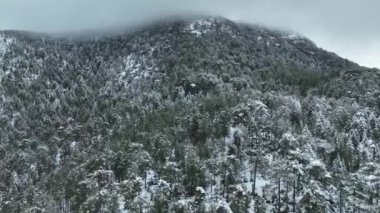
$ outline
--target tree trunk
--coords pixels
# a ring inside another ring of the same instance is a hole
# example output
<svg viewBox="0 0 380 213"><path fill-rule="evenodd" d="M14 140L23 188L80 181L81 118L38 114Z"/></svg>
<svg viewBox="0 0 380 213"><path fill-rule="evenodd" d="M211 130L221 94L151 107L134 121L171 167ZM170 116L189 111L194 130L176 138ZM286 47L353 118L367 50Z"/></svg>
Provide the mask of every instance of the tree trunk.
<svg viewBox="0 0 380 213"><path fill-rule="evenodd" d="M288 196L289 188L288 181L286 181L286 192L285 203L286 201L285 206L288 212L288 206L289 200Z"/></svg>
<svg viewBox="0 0 380 213"><path fill-rule="evenodd" d="M224 165L224 169L223 182L223 189L222 196L225 197L226 185L226 174L227 176L226 172L226 168Z"/></svg>
<svg viewBox="0 0 380 213"><path fill-rule="evenodd" d="M254 170L253 177L252 192L252 196L255 196L256 179L257 165L257 160L255 160Z"/></svg>
<svg viewBox="0 0 380 213"><path fill-rule="evenodd" d="M293 212L295 213L296 211L296 180L294 180L293 185Z"/></svg>
<svg viewBox="0 0 380 213"><path fill-rule="evenodd" d="M253 212L258 212L259 210L259 206L258 199L255 199L255 211Z"/></svg>
<svg viewBox="0 0 380 213"><path fill-rule="evenodd" d="M297 191L298 193L301 189L300 188L300 174L298 174L298 175L297 179L298 177L297 184Z"/></svg>
<svg viewBox="0 0 380 213"><path fill-rule="evenodd" d="M339 194L339 212L342 213L343 213L343 207L342 209L343 205L343 200L342 193L342 189L340 189Z"/></svg>
<svg viewBox="0 0 380 213"><path fill-rule="evenodd" d="M147 188L147 172L145 172L144 181L144 187L146 191Z"/></svg>
<svg viewBox="0 0 380 213"><path fill-rule="evenodd" d="M214 175L212 175L210 187L211 193L212 195L213 190L212 186L213 188Z"/></svg>
<svg viewBox="0 0 380 213"><path fill-rule="evenodd" d="M281 178L279 178L278 183L278 213L282 212L281 211L281 187L280 189L281 183Z"/></svg>

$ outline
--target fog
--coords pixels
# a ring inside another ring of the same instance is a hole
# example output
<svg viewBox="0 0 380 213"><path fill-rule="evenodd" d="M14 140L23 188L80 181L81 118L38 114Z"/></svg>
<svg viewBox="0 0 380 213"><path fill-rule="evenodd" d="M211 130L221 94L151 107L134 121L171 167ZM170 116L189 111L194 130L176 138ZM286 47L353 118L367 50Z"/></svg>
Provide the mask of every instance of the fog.
<svg viewBox="0 0 380 213"><path fill-rule="evenodd" d="M374 67L380 67L380 25L376 22L380 21L380 13L376 10L380 9L380 1L372 0L320 0L316 1L300 0L180 0L41 0L0 0L0 29L10 29L57 33L101 29L124 26L131 27L164 17L189 14L218 15L234 20L274 27L286 30L291 30L307 36L319 46L365 66Z"/></svg>

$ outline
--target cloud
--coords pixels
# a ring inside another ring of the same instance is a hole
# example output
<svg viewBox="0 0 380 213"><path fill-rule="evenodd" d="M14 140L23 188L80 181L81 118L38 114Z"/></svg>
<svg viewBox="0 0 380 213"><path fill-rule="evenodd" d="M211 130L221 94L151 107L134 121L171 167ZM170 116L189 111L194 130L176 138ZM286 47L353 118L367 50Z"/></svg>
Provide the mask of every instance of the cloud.
<svg viewBox="0 0 380 213"><path fill-rule="evenodd" d="M380 18L380 14L377 10L380 6L380 1L374 0L320 0L316 1L306 0L32 0L0 0L0 29L18 29L45 32L60 32L106 28L116 26L130 26L157 19L162 16L181 15L189 13L198 13L224 16L230 19L269 26L298 32L314 40L318 45L364 65L380 67L380 28L377 23Z"/></svg>

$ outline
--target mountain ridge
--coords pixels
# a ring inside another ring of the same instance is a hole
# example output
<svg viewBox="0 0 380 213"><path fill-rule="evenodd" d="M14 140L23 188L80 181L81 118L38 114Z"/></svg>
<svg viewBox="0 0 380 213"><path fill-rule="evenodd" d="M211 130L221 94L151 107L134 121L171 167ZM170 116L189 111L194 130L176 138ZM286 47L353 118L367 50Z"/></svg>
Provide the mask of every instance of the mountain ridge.
<svg viewBox="0 0 380 213"><path fill-rule="evenodd" d="M299 40L303 40L311 46L318 47L314 42L299 34L288 31L281 30L253 24L242 22L234 22L226 18L219 16L205 16L194 15L190 17L177 16L173 17L168 17L164 19L160 19L154 22L148 22L140 26L124 29L121 26L117 33L111 33L107 36L107 30L93 30L102 32L98 34L93 32L94 36L87 36L92 34L84 32L77 31L77 36L70 36L69 34L61 36L58 36L54 33L42 33L29 31L19 30L4 30L0 32L9 36L22 37L32 39L32 38L39 39L44 38L68 40L74 41L79 40L96 40L100 39L116 37L120 37L135 33L138 33L142 31L148 31L153 29L156 27L160 27L164 28L166 26L174 25L177 23L182 24L191 24L191 22L204 21L212 21L222 23L231 26L236 26L249 28L254 29L257 31L266 32L273 34L281 35L285 38L288 38L289 40L298 38ZM336 53L325 51L329 53L335 54ZM318 49L322 50L321 48Z"/></svg>
<svg viewBox="0 0 380 213"><path fill-rule="evenodd" d="M326 212L349 211L374 212L379 208L380 190L380 71L363 67L319 48L309 39L260 27L240 24L221 18L208 17L199 19L166 21L117 35L96 38L72 39L13 31L5 32L5 39L0 39L0 211L7 212L235 212Z"/></svg>

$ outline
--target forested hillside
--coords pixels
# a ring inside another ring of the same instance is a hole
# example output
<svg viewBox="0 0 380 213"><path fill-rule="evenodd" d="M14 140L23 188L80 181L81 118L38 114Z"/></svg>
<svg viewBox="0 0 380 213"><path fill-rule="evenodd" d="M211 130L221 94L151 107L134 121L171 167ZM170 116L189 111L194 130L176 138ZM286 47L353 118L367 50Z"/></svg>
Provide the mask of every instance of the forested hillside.
<svg viewBox="0 0 380 213"><path fill-rule="evenodd" d="M363 67L317 47L314 43L302 36L261 27L237 23L221 18L206 18L159 22L120 34L93 38L62 38L41 34L16 31L0 31L0 212L65 212L215 212L220 213L243 212L379 212L380 205L380 71Z"/></svg>

